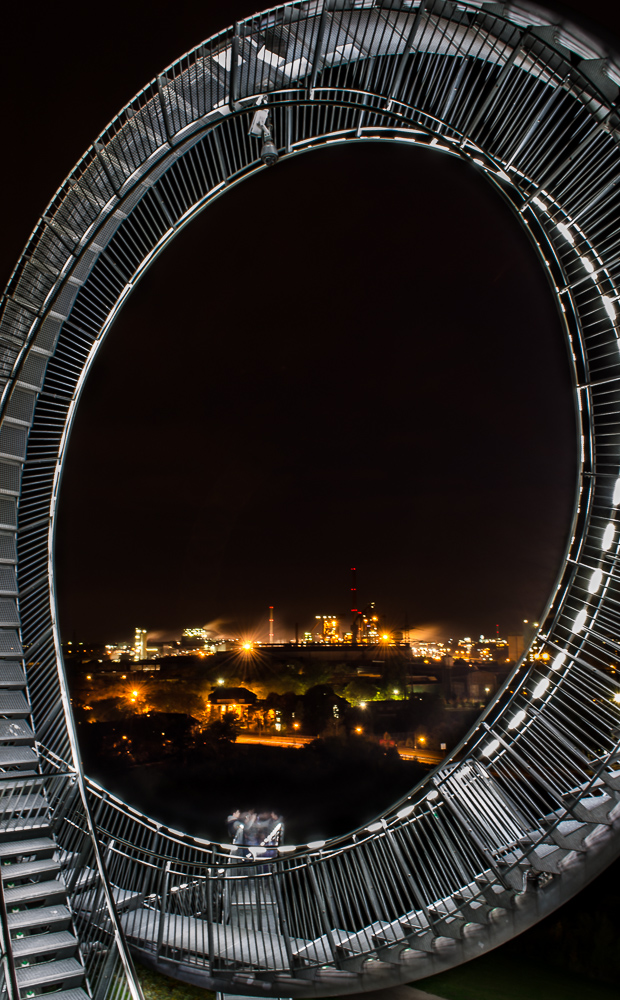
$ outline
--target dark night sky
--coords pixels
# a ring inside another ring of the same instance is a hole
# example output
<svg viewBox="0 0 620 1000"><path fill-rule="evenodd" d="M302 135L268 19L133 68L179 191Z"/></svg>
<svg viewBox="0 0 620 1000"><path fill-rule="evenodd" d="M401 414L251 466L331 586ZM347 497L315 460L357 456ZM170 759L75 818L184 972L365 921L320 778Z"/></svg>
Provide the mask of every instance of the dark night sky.
<svg viewBox="0 0 620 1000"><path fill-rule="evenodd" d="M61 494L57 555L61 628L66 637L121 639L139 625L170 634L217 619L236 622L240 630L256 627L274 603L277 630L285 638L296 620L306 629L315 614L347 610L350 565L358 565L358 602L374 600L390 625L409 622L436 633L509 631L540 613L558 568L574 499L573 422L565 347L546 278L511 213L475 169L430 152L370 143L291 159L228 193L192 224L150 270L126 304L96 361L78 412ZM20 81L3 92L5 141L11 148L0 164L6 199L0 271L7 276L46 201L98 131L137 90L174 58L220 28L259 9L253 3L132 3L124 4L121 28L58 19L58 7L17 8L5 79ZM575 0L565 5L620 33L620 12L615 2Z"/></svg>

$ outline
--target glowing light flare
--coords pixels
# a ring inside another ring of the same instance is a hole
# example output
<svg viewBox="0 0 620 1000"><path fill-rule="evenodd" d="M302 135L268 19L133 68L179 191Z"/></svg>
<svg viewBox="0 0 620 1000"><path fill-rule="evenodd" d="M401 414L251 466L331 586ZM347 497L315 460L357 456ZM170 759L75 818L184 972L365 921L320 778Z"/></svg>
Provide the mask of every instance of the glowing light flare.
<svg viewBox="0 0 620 1000"><path fill-rule="evenodd" d="M526 713L523 709L516 712L509 721L507 725L507 729L510 730L514 729L523 722L526 717Z"/></svg>
<svg viewBox="0 0 620 1000"><path fill-rule="evenodd" d="M595 271L595 267L589 259L585 257L580 258L582 264L588 273L592 273Z"/></svg>
<svg viewBox="0 0 620 1000"><path fill-rule="evenodd" d="M408 817L412 813L414 809L414 804L409 805L404 807L399 810L396 814L397 818L402 819Z"/></svg>
<svg viewBox="0 0 620 1000"><path fill-rule="evenodd" d="M607 551L610 549L614 539L615 533L615 525L611 522L606 525L601 544L602 551Z"/></svg>
<svg viewBox="0 0 620 1000"><path fill-rule="evenodd" d="M497 750L500 746L500 741L497 739L493 739L483 748L482 753L483 756L488 757L492 756Z"/></svg>
<svg viewBox="0 0 620 1000"><path fill-rule="evenodd" d="M244 642L242 646L243 649L247 651L251 650L253 647L251 642Z"/></svg>
<svg viewBox="0 0 620 1000"><path fill-rule="evenodd" d="M578 614L575 619L572 626L571 631L574 633L580 633L583 629L586 623L587 617L587 609L583 608Z"/></svg>
<svg viewBox="0 0 620 1000"><path fill-rule="evenodd" d="M566 652L561 652L556 655L551 665L551 670L555 671L559 670L564 663L566 659Z"/></svg>
<svg viewBox="0 0 620 1000"><path fill-rule="evenodd" d="M432 801L436 800L439 796L439 794L436 790L432 790L427 794L426 799L428 801Z"/></svg>
<svg viewBox="0 0 620 1000"><path fill-rule="evenodd" d="M618 478L615 483L612 501L613 506L617 506L620 502L620 478Z"/></svg>
<svg viewBox="0 0 620 1000"><path fill-rule="evenodd" d="M620 691L614 694L613 698L613 702L617 704L620 704Z"/></svg>
<svg viewBox="0 0 620 1000"><path fill-rule="evenodd" d="M613 300L608 296L602 294L601 298L606 311L610 319L615 323L616 315L616 309Z"/></svg>
<svg viewBox="0 0 620 1000"><path fill-rule="evenodd" d="M550 678L543 678L536 686L532 694L532 699L536 700L540 698L550 686Z"/></svg>
<svg viewBox="0 0 620 1000"><path fill-rule="evenodd" d="M573 234L565 224L560 223L556 225L558 229L567 241L572 245L574 245L575 241Z"/></svg>
<svg viewBox="0 0 620 1000"><path fill-rule="evenodd" d="M588 585L588 590L591 595L597 592L601 585L603 577L602 570L596 569L592 574L590 581Z"/></svg>

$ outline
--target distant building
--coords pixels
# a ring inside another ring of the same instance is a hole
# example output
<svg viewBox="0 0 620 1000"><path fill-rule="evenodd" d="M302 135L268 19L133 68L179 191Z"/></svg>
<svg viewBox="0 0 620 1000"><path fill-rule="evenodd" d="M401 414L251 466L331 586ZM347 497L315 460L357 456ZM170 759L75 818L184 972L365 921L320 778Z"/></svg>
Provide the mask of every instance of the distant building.
<svg viewBox="0 0 620 1000"><path fill-rule="evenodd" d="M139 661L147 658L147 630L145 629L136 628L135 631L134 638L133 657L134 661Z"/></svg>
<svg viewBox="0 0 620 1000"><path fill-rule="evenodd" d="M333 644L341 641L340 636L339 621L334 615L324 615L322 616L316 615L317 624L316 641L320 643Z"/></svg>
<svg viewBox="0 0 620 1000"><path fill-rule="evenodd" d="M507 639L508 643L508 656L511 661L518 661L524 652L524 635L508 635Z"/></svg>
<svg viewBox="0 0 620 1000"><path fill-rule="evenodd" d="M228 711L232 711L236 714L240 714L246 709L254 705L257 700L257 695L248 689L242 687L238 688L220 686L213 690L208 697L208 710L210 715L214 710L221 715Z"/></svg>

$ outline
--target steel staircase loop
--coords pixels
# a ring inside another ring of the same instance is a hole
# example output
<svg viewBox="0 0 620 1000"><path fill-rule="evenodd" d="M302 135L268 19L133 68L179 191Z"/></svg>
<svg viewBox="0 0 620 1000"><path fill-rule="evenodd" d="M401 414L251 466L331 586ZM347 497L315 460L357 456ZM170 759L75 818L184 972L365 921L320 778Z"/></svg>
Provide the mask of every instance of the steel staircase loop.
<svg viewBox="0 0 620 1000"><path fill-rule="evenodd" d="M375 989L429 975L494 947L549 913L606 867L620 849L620 684L616 672L620 610L617 558L620 541L620 354L619 346L620 60L601 41L565 19L525 0L499 4L478 0L311 0L283 5L239 23L189 51L135 97L100 135L49 203L10 279L0 309L0 846L4 989L13 999L55 990L58 1000L103 1000L128 990L135 1000L142 996L131 957L178 978L229 993L300 997ZM73 417L89 367L124 301L151 262L192 218L228 189L264 168L259 141L248 133L259 108L268 109L270 136L281 159L344 142L387 141L457 157L478 168L514 210L554 288L573 367L579 467L572 536L538 636L539 660L523 660L465 740L432 776L366 828L326 843L279 847L277 858L238 859L230 845L208 844L163 827L83 777L56 624L53 543L60 476Z"/></svg>

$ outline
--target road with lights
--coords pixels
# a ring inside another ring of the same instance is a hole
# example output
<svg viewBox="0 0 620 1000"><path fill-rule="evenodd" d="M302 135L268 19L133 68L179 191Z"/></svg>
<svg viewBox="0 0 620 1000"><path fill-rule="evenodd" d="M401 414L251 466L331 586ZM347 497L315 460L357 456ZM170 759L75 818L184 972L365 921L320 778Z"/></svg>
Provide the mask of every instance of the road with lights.
<svg viewBox="0 0 620 1000"><path fill-rule="evenodd" d="M271 735L238 735L236 742L242 744L263 745L288 748L300 748L312 742L316 737L296 735L289 736ZM442 762L445 756L444 752L427 750L416 750L412 748L397 748L401 758L405 760L416 760L420 763L435 766Z"/></svg>

